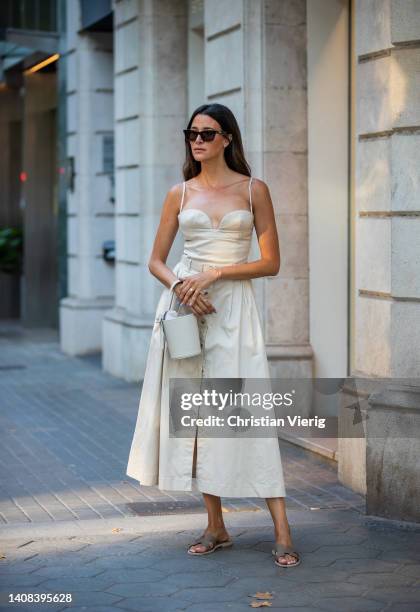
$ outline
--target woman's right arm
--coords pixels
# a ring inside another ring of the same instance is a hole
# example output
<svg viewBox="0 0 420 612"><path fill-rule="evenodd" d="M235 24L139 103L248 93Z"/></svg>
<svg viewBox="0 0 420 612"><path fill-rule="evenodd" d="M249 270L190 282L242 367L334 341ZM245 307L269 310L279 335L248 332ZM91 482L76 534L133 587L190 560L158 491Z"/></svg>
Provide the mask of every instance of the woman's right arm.
<svg viewBox="0 0 420 612"><path fill-rule="evenodd" d="M163 204L160 220L148 264L149 271L169 289L173 282L178 278L166 263L167 258L179 227L178 218L179 209L182 196L182 183L174 185L168 192ZM196 315L208 314L215 311L214 307L209 300L201 294L191 308ZM178 298L182 283L178 283L173 290Z"/></svg>
<svg viewBox="0 0 420 612"><path fill-rule="evenodd" d="M169 288L173 282L177 277L166 264L166 261L178 230L178 219L179 207L182 195L182 183L173 186L168 192L165 198L162 209L160 219L151 254L148 262L148 266L150 273Z"/></svg>

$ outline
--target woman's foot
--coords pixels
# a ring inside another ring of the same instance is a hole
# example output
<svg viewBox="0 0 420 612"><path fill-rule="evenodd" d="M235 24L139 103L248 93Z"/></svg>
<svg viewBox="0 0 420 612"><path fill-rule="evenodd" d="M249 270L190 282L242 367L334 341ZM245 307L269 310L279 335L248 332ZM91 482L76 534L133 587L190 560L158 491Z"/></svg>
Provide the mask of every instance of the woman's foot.
<svg viewBox="0 0 420 612"><path fill-rule="evenodd" d="M301 561L299 553L290 549L286 549L283 545L276 544L271 553L275 556L275 564L281 567L288 568L293 567L299 565ZM291 557L292 562L288 561Z"/></svg>
<svg viewBox="0 0 420 612"><path fill-rule="evenodd" d="M283 532L275 534L275 551L280 551L281 547L284 551L293 551L293 546L290 532L289 528ZM296 556L289 553L290 552L286 552L283 554L279 554L277 553L275 557L277 564L286 566L295 565L297 564L299 560Z"/></svg>
<svg viewBox="0 0 420 612"><path fill-rule="evenodd" d="M225 527L222 527L217 529L213 529L207 528L201 536L206 536L210 535L217 539L217 542L223 542L231 539ZM188 552L195 553L200 553L207 552L211 547L207 546L203 544L196 544L192 545L188 548Z"/></svg>

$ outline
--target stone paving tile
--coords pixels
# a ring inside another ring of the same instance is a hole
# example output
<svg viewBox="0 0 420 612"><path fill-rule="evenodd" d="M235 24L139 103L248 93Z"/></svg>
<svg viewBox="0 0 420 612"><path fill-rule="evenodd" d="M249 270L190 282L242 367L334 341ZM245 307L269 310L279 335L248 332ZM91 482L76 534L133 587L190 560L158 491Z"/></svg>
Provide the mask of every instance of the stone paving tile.
<svg viewBox="0 0 420 612"><path fill-rule="evenodd" d="M396 591L394 587L390 586L382 585L379 587L369 588L365 594L370 599L376 600L384 603L391 602L395 604L409 603L414 604L417 610L420 609L420 589L415 587L409 587Z"/></svg>
<svg viewBox="0 0 420 612"><path fill-rule="evenodd" d="M365 596L368 589L361 589L359 585L343 582L324 582L313 583L312 581L307 587L307 591L312 595L312 600L318 600L322 597L340 597L353 596L358 597Z"/></svg>
<svg viewBox="0 0 420 612"><path fill-rule="evenodd" d="M117 609L139 612L172 612L178 610L185 610L190 602L184 601L177 597L176 599L171 598L153 597L142 597L140 602L138 598L126 598L117 605ZM213 605L213 612L215 611Z"/></svg>
<svg viewBox="0 0 420 612"><path fill-rule="evenodd" d="M378 612L383 609L383 604L377 601L365 598L349 597L340 597L334 598L322 598L315 602L325 610L333 612Z"/></svg>
<svg viewBox="0 0 420 612"><path fill-rule="evenodd" d="M376 546L372 547L365 543L357 545L325 546L321 545L317 547L313 543L307 548L303 542L302 547L306 547L306 550L300 549L308 554L315 555L324 560L329 560L331 564L335 559L358 558L365 558L376 559L380 552Z"/></svg>
<svg viewBox="0 0 420 612"><path fill-rule="evenodd" d="M394 609L395 611L396 612L418 612L418 607L413 607L413 603L399 603L397 609L393 608L392 604L390 607L386 608L387 612L389 609L390 611Z"/></svg>
<svg viewBox="0 0 420 612"><path fill-rule="evenodd" d="M89 605L75 606L71 606L70 610L78 611L82 611L86 612L86 610L100 612L115 612L115 610L119 609L114 605L110 606L104 605L93 605L87 604ZM70 609L68 608L60 608L63 609Z"/></svg>
<svg viewBox="0 0 420 612"><path fill-rule="evenodd" d="M284 605L276 604L275 606L272 602L272 609L280 609L284 612L315 612L322 609L312 607L302 606L290 607L285 600ZM200 603L198 604L193 604L186 608L189 612L215 612L214 603ZM252 610L246 603L224 602L222 610L227 610L230 612L243 612L247 609Z"/></svg>
<svg viewBox="0 0 420 612"><path fill-rule="evenodd" d="M414 584L414 579L415 578L394 573L376 572L378 573L352 573L348 579L348 581L362 586L374 586L385 585L399 587L408 586Z"/></svg>
<svg viewBox="0 0 420 612"><path fill-rule="evenodd" d="M156 595L157 592L159 597L167 595L172 595L179 590L177 586L173 584L169 584L165 581L161 581L157 590L155 583L139 582L127 582L115 583L107 589L107 592L120 596L120 598L125 597L138 597Z"/></svg>
<svg viewBox="0 0 420 612"><path fill-rule="evenodd" d="M420 580L420 563L416 564L399 565L396 570L396 573L412 577ZM396 561L397 563L401 563L401 561Z"/></svg>
<svg viewBox="0 0 420 612"><path fill-rule="evenodd" d="M185 588L177 591L176 596L191 603L198 603L202 601L212 601L217 609L221 603L230 602L228 601L234 602L244 598L241 590L236 590L234 586L229 585L229 588L217 587Z"/></svg>
<svg viewBox="0 0 420 612"><path fill-rule="evenodd" d="M74 565L69 564L65 565L43 566L35 570L30 575L41 579L57 577L61 578L65 577L80 578L89 578L97 576L98 574L102 574L103 570L95 564L90 566L84 565L80 566L79 562Z"/></svg>
<svg viewBox="0 0 420 612"><path fill-rule="evenodd" d="M70 576L50 578L42 577L41 585L48 590L53 590L57 592L62 589L63 581L66 586L66 590L70 592L81 591L91 592L96 591L104 591L115 582L114 578L108 576L104 577L100 574L93 577L76 577Z"/></svg>
<svg viewBox="0 0 420 612"><path fill-rule="evenodd" d="M25 591L28 591L30 587L38 587L45 579L45 577L41 576L31 573L21 575L17 574L5 574L3 578L5 582L5 576L8 576L8 580L12 583L15 590L21 588Z"/></svg>
<svg viewBox="0 0 420 612"><path fill-rule="evenodd" d="M162 571L150 567L144 568L126 568L120 567L119 571L115 571L115 567L111 570L101 568L100 573L101 578L107 579L112 579L113 583L121 583L137 581L138 582L157 582L167 577L167 572Z"/></svg>
<svg viewBox="0 0 420 612"><path fill-rule="evenodd" d="M225 587L234 581L234 577L222 572L218 573L214 571L211 573L196 572L190 573L190 572L182 574L180 573L172 574L168 575L165 581L168 584L172 584L180 589L182 588L215 587Z"/></svg>
<svg viewBox="0 0 420 612"><path fill-rule="evenodd" d="M90 561L89 564L104 570L117 566L125 570L135 569L139 570L153 566L153 559L149 559L147 555L141 559L138 555L125 557L116 555L108 555L110 556L96 558ZM175 562L177 557L173 557Z"/></svg>
<svg viewBox="0 0 420 612"><path fill-rule="evenodd" d="M39 559L36 563L31 564L25 563L11 563L6 565L2 559L0 562L0 570L2 576L20 576L33 573L35 570L39 569L43 566L43 562Z"/></svg>
<svg viewBox="0 0 420 612"><path fill-rule="evenodd" d="M328 566L333 570L346 570L350 571L354 574L361 573L380 573L393 572L398 570L400 566L399 563L390 561L385 561L378 559L371 559L359 558L357 559L351 558L350 558L336 560Z"/></svg>
<svg viewBox="0 0 420 612"><path fill-rule="evenodd" d="M314 552L306 553L305 555L305 567L332 567L345 570L347 566L346 561L350 561L350 565L355 564L361 559L375 559L378 554L377 549L374 549L374 553L365 547L352 547L352 551L332 550L325 551L324 549L320 548ZM336 564L343 562L342 566ZM336 558L340 555L340 559Z"/></svg>

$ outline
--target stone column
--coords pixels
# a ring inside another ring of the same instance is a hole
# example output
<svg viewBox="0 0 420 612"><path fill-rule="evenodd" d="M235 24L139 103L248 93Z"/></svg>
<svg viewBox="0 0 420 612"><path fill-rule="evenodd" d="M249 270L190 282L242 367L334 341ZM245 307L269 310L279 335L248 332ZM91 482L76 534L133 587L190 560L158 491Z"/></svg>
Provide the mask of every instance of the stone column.
<svg viewBox="0 0 420 612"><path fill-rule="evenodd" d="M102 340L102 319L104 311L110 308L114 300L114 266L102 259L102 241L114 238L114 205L112 199L111 172L107 173L104 167L104 138L113 139L113 71L112 34L80 32L79 3L68 0L67 5L67 48L65 60L67 64L67 154L75 163L74 191L68 190L68 296L60 302L60 333L61 349L68 354L82 354L101 350Z"/></svg>
<svg viewBox="0 0 420 612"><path fill-rule="evenodd" d="M114 307L105 314L103 325L103 368L115 375L130 380L137 380L143 377L157 301L163 287L149 272L148 263L165 195L172 185L182 181L182 168L185 152L182 130L185 125L187 108L187 4L185 0L123 0L114 3L115 69L116 183L116 299ZM167 264L171 265L178 247L178 238Z"/></svg>
<svg viewBox="0 0 420 612"><path fill-rule="evenodd" d="M281 266L278 276L265 278L260 281L267 350L273 377L306 377L312 375L312 352L309 336L308 206L307 185L307 77L306 54L306 2L299 0L292 2L285 0L244 0L244 65L245 127L247 151L255 174L267 182L272 196L280 242Z"/></svg>
<svg viewBox="0 0 420 612"><path fill-rule="evenodd" d="M419 437L404 437L404 432L419 424L418 385L391 384L394 378L416 377L411 383L418 383L420 375L420 176L418 171L420 160L420 13L417 2L409 0L357 0L356 5L356 53L357 57L356 82L357 99L356 184L356 237L355 353L352 375L370 378L379 377L390 378L390 387L369 403L367 411L370 427L376 422L378 431L368 430L374 437L366 437L366 454L358 453L358 459L366 471L367 513L419 521L420 495L418 460L420 449ZM351 484L350 467L355 458L348 440L345 452L340 454L342 481ZM389 437L385 435L385 424L394 424L389 431Z"/></svg>

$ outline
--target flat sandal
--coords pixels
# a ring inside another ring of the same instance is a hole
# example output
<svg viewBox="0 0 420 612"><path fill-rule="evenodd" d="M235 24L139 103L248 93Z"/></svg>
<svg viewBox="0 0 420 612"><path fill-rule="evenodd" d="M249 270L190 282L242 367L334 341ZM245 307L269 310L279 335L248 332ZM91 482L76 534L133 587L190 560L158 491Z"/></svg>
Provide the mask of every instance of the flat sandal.
<svg viewBox="0 0 420 612"><path fill-rule="evenodd" d="M285 568L291 568L295 567L301 563L301 561L299 553L290 549L286 549L282 546L280 544L276 544L274 548L272 549L272 553L275 557L275 564L280 567ZM296 558L296 563L280 563L277 558L279 557L288 554Z"/></svg>
<svg viewBox="0 0 420 612"><path fill-rule="evenodd" d="M218 541L217 537L211 534L205 535L203 534L198 540L189 544L189 548L195 545L201 544L205 546L210 549L202 552L195 552L188 550L188 554L199 556L213 553L213 552L219 548L225 548L229 547L233 545L232 539L222 541Z"/></svg>

